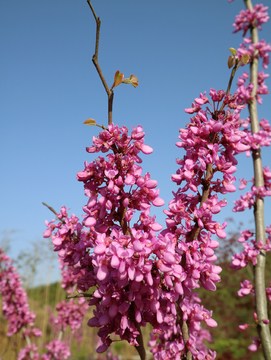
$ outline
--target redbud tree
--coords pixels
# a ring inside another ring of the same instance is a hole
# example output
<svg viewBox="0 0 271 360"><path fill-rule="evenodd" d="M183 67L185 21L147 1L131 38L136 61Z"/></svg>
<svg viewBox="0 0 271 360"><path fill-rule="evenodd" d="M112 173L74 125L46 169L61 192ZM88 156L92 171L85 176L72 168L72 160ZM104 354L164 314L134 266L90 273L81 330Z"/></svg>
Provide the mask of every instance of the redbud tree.
<svg viewBox="0 0 271 360"><path fill-rule="evenodd" d="M228 66L232 69L227 90L210 89L209 94L201 93L185 111L191 118L185 129L180 129L178 147L184 151L183 157L177 160L178 169L171 179L177 186L166 212L166 228L161 227L150 214L152 206L161 206L165 204L160 196L156 181L148 172L143 174L141 154L150 154L154 150L144 143L145 134L141 125L133 127L130 134L126 126L118 126L112 122L113 89L121 83L130 83L136 88L139 80L133 74L127 79L117 70L111 89L107 84L98 61L100 22L89 0L87 0L97 24L95 53L93 61L108 96L108 126L98 125L103 129L97 137L93 137L93 145L86 148L88 153L102 153L93 161L85 163L85 169L77 173L77 180L83 182L87 202L83 209L85 214L82 222L74 215L69 217L64 206L57 216L62 221L56 225L54 220L47 224L46 237L52 237L55 250L63 262L74 268L74 275L81 273L77 280L77 292L74 297L83 296L90 297L88 304L96 307L87 325L99 328L98 334L101 340L97 347L98 354L106 351L112 342L112 333L136 347L142 360L146 358L141 329L149 322L153 330L148 344L155 359L215 359L216 353L204 346L203 339L210 340L210 335L202 326L216 327L217 323L212 317L212 311L202 306L195 290L201 286L209 291L215 291L221 269L216 263L215 249L220 245L213 237L226 238L226 222L221 224L213 218L227 203L225 196L236 190L234 174L238 163L236 156L240 153L252 154L254 173L251 191L235 202L234 211L242 211L247 207L254 208L255 224L255 234L245 229L241 234L240 242L245 242L245 252L234 255L231 266L238 269L247 265L250 260L254 267L254 284L248 281L241 285L240 297L251 293L255 295L255 320L259 337L254 338L249 350L256 351L261 343L265 359L271 359L270 337L264 269L266 251L270 250L270 228L265 229L264 218L264 197L270 195L270 185L271 173L268 167L263 168L261 158L261 146L270 146L270 125L266 119L257 120L257 101L261 102L260 95L268 92L263 80L268 76L258 70L258 62L262 57L264 69L269 64L270 45L258 40L258 30L269 18L263 5L252 6L251 1L245 1L247 8L238 15L234 24L235 32L242 30L244 37L249 30L252 36L245 38L239 49L231 48ZM231 93L231 86L236 70L248 63L250 67L250 75L245 71L238 81L238 90ZM241 111L248 106L249 116L245 121L241 117ZM85 124L96 125L95 119L88 119ZM242 178L240 188L244 188L247 181ZM240 328L247 328L247 323Z"/></svg>
<svg viewBox="0 0 271 360"><path fill-rule="evenodd" d="M255 218L255 231L243 230L238 242L244 242L244 252L233 256L231 266L238 270L252 261L254 272L254 281L247 280L241 284L239 296L255 295L254 324L241 324L242 329L255 324L258 333L249 349L256 352L260 346L266 359L271 359L271 343L266 299L271 299L271 290L265 287L265 264L266 252L270 250L271 229L264 224L264 198L271 195L271 172L267 166L263 167L261 157L261 147L270 145L271 127L266 119L258 120L257 111L257 102L262 103L261 95L268 92L264 82L267 75L262 71L258 72L258 64L261 59L263 68L268 68L270 47L264 40L259 41L258 34L262 24L269 20L266 7L259 5L252 6L250 0L245 0L246 8L236 17L234 33L242 29L244 37L250 32L238 49L230 48L231 54L228 60L228 66L231 70L227 87L223 90L212 89L199 95L185 112L190 115L190 122L179 133L179 141L175 144L180 150L180 158L176 160L179 169L172 176L173 186L173 196L164 212L166 216L165 227L155 221L155 216L151 216L151 208L165 205L155 181L149 172L143 173L141 156L151 154L153 149L144 142L145 134L141 125L134 126L130 132L127 127L114 124L112 116L114 88L123 83L138 87L138 78L133 75L124 79L124 74L117 71L111 89L107 84L98 61L99 39L101 22L94 10L91 3L87 0L97 25L95 52L92 59L108 97L108 126L100 125L93 119L86 120L84 124L98 126L103 130L93 140L93 145L86 148L88 154L99 153L94 161L85 162L83 170L77 173L77 180L83 183L87 201L83 207L84 215L82 222L74 213L70 217L64 205L59 213L45 204L58 218L48 222L44 237L51 237L65 273L64 280L70 290L68 298L85 298L88 306L94 306L93 316L88 322L88 326L98 328L99 342L96 349L99 354L105 352L116 338L127 341L136 348L141 359L146 359L146 351L141 329L150 323L152 330L148 344L155 359L208 359L215 359L216 352L208 349L203 340L211 341L211 336L206 326L212 328L218 325L212 317L212 310L204 307L196 291L201 286L208 291L215 291L220 278L221 267L215 264L217 258L215 251L219 245L217 238L225 239L227 222L220 224L215 217L227 204L226 195L235 191L235 174L238 164L237 155L241 153L252 154L254 173L251 190L235 202L233 212L253 208ZM239 78L237 91L230 90L236 71L243 66L250 67ZM69 323L71 315L66 311L61 317L61 324ZM242 119L242 110L248 107L250 117ZM239 188L243 189L248 181L242 178Z"/></svg>

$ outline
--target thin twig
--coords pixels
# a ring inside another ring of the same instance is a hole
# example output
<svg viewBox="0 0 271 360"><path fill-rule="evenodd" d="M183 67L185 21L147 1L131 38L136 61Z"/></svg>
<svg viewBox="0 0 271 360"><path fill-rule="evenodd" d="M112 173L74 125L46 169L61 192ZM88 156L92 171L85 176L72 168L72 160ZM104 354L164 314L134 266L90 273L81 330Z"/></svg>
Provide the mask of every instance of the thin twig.
<svg viewBox="0 0 271 360"><path fill-rule="evenodd" d="M58 213L50 206L43 202L41 203L45 206L56 215L57 218L64 224L66 224L65 220L64 220L58 216ZM74 239L75 243L78 243L80 240L75 234L70 232L70 230L69 230L71 237Z"/></svg>
<svg viewBox="0 0 271 360"><path fill-rule="evenodd" d="M43 202L41 203L45 206L56 215L57 218L64 224L65 224L65 221L59 217L57 212L50 206Z"/></svg>
<svg viewBox="0 0 271 360"><path fill-rule="evenodd" d="M68 294L66 297L66 299L76 298L85 297L85 298L88 297L93 297L93 294L85 293L78 293L74 292L76 293Z"/></svg>
<svg viewBox="0 0 271 360"><path fill-rule="evenodd" d="M238 69L238 62L237 60L231 72L231 74L228 85L226 93L227 96L228 94L230 91L230 90L232 83L234 77L237 69Z"/></svg>
<svg viewBox="0 0 271 360"><path fill-rule="evenodd" d="M99 17L98 18L90 1L91 0L87 0L87 2L90 7L96 22L96 35L95 52L92 58L92 61L99 75L108 96L108 124L112 124L112 116L113 98L114 94L112 89L109 89L109 88L103 74L98 61L99 40L100 33L100 29L101 21Z"/></svg>

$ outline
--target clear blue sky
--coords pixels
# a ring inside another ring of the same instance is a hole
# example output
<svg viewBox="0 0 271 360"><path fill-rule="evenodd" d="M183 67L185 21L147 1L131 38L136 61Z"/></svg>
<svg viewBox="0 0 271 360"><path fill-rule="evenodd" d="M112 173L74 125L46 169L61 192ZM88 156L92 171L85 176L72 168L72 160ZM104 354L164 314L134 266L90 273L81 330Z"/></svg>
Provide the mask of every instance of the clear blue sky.
<svg viewBox="0 0 271 360"><path fill-rule="evenodd" d="M85 152L85 147L92 145L92 136L100 132L97 127L83 125L84 119L93 118L100 124L107 124L107 96L91 60L94 52L96 24L87 2L83 0L15 0L0 2L0 38L1 48L0 67L1 81L0 85L1 151L1 236L5 231L18 230L11 237L11 256L16 257L21 249L28 248L31 241L40 242L45 228L44 219L52 220L53 216L42 204L42 200L58 210L64 204L79 216L83 213L82 207L86 202L82 184L76 181L76 173L84 168L84 160L91 161L96 157ZM154 148L153 154L143 157L143 167L158 183L161 196L167 204L177 186L171 182L170 175L176 171L175 159L184 155L175 145L180 129L189 121L189 114L183 112L201 92L226 88L230 72L227 67L228 47L238 47L242 40L241 33L232 34L235 16L245 7L243 1L211 0L167 1L93 0L93 5L102 22L100 40L99 61L108 85L112 85L115 71L119 70L129 77L131 73L139 77L139 86L135 89L129 85L122 85L116 88L113 107L113 122L129 127L141 124L146 132L146 143ZM251 159L243 157L239 157L240 167L236 177L250 179L252 175ZM270 118L270 95L266 95L259 109L260 118ZM233 215L231 202L238 195L234 194L229 200L229 204L217 218L220 222L226 217ZM259 37L270 43L271 27L270 23L264 25ZM252 219L253 213L234 214L235 219ZM264 152L264 163L270 166L270 149ZM157 210L157 221L164 224L162 209ZM270 87L270 78L265 82Z"/></svg>

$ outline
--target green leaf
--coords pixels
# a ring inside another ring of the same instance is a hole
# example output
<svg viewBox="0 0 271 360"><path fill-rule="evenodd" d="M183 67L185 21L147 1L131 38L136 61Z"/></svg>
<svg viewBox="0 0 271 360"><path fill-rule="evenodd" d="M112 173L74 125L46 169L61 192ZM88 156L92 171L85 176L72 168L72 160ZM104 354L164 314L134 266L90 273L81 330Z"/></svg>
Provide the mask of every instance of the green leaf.
<svg viewBox="0 0 271 360"><path fill-rule="evenodd" d="M233 67L235 63L235 57L231 55L230 55L228 59L228 67L229 69Z"/></svg>
<svg viewBox="0 0 271 360"><path fill-rule="evenodd" d="M86 121L82 124L91 125L96 125L96 121L93 119L89 119L85 120Z"/></svg>
<svg viewBox="0 0 271 360"><path fill-rule="evenodd" d="M230 49L229 47L229 49L233 56L235 56L237 52L237 50L231 47Z"/></svg>
<svg viewBox="0 0 271 360"><path fill-rule="evenodd" d="M248 54L246 54L242 56L242 60L244 64L247 64L250 58Z"/></svg>

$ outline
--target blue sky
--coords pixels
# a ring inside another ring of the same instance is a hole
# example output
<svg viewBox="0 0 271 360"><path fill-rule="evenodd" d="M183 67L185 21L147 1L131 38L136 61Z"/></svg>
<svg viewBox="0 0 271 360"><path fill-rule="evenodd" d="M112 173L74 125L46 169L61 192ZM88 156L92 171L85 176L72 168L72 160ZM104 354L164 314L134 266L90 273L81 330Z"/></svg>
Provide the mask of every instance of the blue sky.
<svg viewBox="0 0 271 360"><path fill-rule="evenodd" d="M42 204L42 200L58 210L64 204L80 217L83 212L82 207L86 202L82 184L76 181L76 173L84 168L84 161L94 160L95 155L87 154L84 147L92 145L92 136L100 133L97 127L82 125L87 118L94 118L98 124L107 124L107 96L91 60L94 52L96 24L86 1L62 0L15 0L0 2L0 38L1 48L0 67L1 81L0 86L1 106L0 110L1 126L1 237L8 231L17 230L10 237L11 250L9 256L16 257L21 250L30 248L30 242L40 242L45 228L44 219L52 220L53 216ZM177 186L171 182L170 175L176 171L175 158L184 156L182 150L175 146L180 129L189 121L189 114L183 112L201 92L226 88L230 72L227 67L228 47L238 47L242 40L242 33L232 34L235 16L245 7L243 1L210 0L170 1L93 0L93 5L102 22L100 39L99 62L109 86L113 83L114 73L119 70L129 77L131 73L139 77L139 86L135 89L129 85L121 85L115 89L113 109L113 122L129 127L141 124L146 132L146 143L154 148L153 154L143 157L143 169L150 172L152 178L157 180L161 196L167 204ZM252 212L233 214L231 204L238 194L228 198L229 206L217 217L218 221L233 215L236 220L252 219ZM236 177L250 179L252 175L251 158L239 157L239 169ZM259 118L270 118L270 95L266 95L259 109ZM270 43L271 27L269 21L258 35ZM263 152L264 164L270 165L270 148ZM162 209L156 211L158 222L165 224ZM267 198L266 209L271 209ZM270 78L265 82L270 87Z"/></svg>

